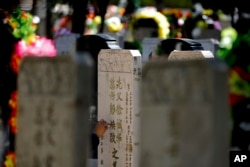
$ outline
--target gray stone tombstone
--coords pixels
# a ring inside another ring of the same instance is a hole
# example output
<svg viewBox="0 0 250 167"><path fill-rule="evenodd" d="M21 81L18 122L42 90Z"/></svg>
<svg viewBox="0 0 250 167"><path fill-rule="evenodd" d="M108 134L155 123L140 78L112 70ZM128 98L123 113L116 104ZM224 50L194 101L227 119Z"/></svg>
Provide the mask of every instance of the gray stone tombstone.
<svg viewBox="0 0 250 167"><path fill-rule="evenodd" d="M144 38L142 42L142 62L143 64L149 60L150 59L150 55L157 46L163 39L157 38L152 38L146 37L148 38Z"/></svg>
<svg viewBox="0 0 250 167"><path fill-rule="evenodd" d="M200 59L198 60L176 61L160 61L148 62L144 67L142 73L142 78L140 94L141 129L141 148L140 167L229 167L230 133L230 114L228 100L228 71L227 66L222 62L215 59Z"/></svg>
<svg viewBox="0 0 250 167"><path fill-rule="evenodd" d="M16 163L18 167L67 167L85 167L87 162L89 139L89 122L88 120L89 102L92 84L91 80L92 64L88 64L85 60L81 59L77 62L73 60L70 56L59 56L54 58L46 57L25 57L21 63L18 81L18 132L16 138Z"/></svg>
<svg viewBox="0 0 250 167"><path fill-rule="evenodd" d="M137 50L126 50L102 49L98 56L98 119L105 119L109 124L109 128L100 140L98 151L98 167L138 167L139 155L139 128L140 116L138 108L139 86L141 79L141 53Z"/></svg>
<svg viewBox="0 0 250 167"><path fill-rule="evenodd" d="M79 34L70 34L66 35L58 36L58 37L54 39L56 48L57 50L57 55L75 55L76 53L76 42L78 37L79 39Z"/></svg>
<svg viewBox="0 0 250 167"><path fill-rule="evenodd" d="M211 38L209 39L196 39L195 41L199 42L203 46L204 50L208 50L211 51L215 56L216 54L216 53L219 48L219 41L216 39Z"/></svg>

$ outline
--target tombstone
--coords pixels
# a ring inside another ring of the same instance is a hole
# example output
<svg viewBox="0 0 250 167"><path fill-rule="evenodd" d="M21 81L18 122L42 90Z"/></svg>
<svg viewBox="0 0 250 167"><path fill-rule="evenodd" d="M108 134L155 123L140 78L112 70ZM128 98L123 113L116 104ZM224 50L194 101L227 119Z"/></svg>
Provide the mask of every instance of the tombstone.
<svg viewBox="0 0 250 167"><path fill-rule="evenodd" d="M163 39L157 38L152 38L146 37L148 38L144 38L142 42L142 62L143 64L147 62L148 60L149 62L149 60L151 56L150 56L155 48Z"/></svg>
<svg viewBox="0 0 250 167"><path fill-rule="evenodd" d="M86 50L92 53L92 52L96 54L92 55L96 58L94 59L97 60L97 57L101 49L121 49L117 42L116 38L115 38L112 36L107 34L103 34L102 33L98 34L92 35L87 35L81 36L81 37L77 39L77 50L80 51L86 51Z"/></svg>
<svg viewBox="0 0 250 167"><path fill-rule="evenodd" d="M114 38L115 40L116 38L117 43L121 49L124 48L124 39L125 33L123 32L111 33L113 32L107 32L106 34Z"/></svg>
<svg viewBox="0 0 250 167"><path fill-rule="evenodd" d="M208 50L212 52L214 56L215 54L216 56L216 53L219 48L219 41L216 39L210 38L208 39L196 39L195 41L199 42L203 46L204 50Z"/></svg>
<svg viewBox="0 0 250 167"><path fill-rule="evenodd" d="M140 114L138 111L138 104L139 86L141 78L141 53L137 50L113 50L102 49L98 56L98 119L104 119L109 123L109 127L104 136L100 141L98 149L98 167L119 166L134 167L138 167L139 153L139 130Z"/></svg>
<svg viewBox="0 0 250 167"><path fill-rule="evenodd" d="M152 53L152 55L151 59L158 59L159 57L162 58L168 58L172 51L199 51L204 50L204 49L200 43L192 39L184 38L170 38L160 41L158 45L157 45Z"/></svg>
<svg viewBox="0 0 250 167"><path fill-rule="evenodd" d="M199 60L177 61L152 61L145 64L142 73L142 79L140 93L140 112L142 112L141 119L141 148L140 167L205 167L224 167L229 166L230 130L230 114L228 102L228 70L226 65L221 61L214 59L197 59Z"/></svg>
<svg viewBox="0 0 250 167"><path fill-rule="evenodd" d="M79 34L70 34L66 35L58 36L58 37L54 39L56 48L57 50L57 55L75 55L76 53L76 42L78 37L79 39Z"/></svg>
<svg viewBox="0 0 250 167"><path fill-rule="evenodd" d="M61 167L85 167L87 162L89 139L90 139L89 130L88 112L90 103L89 101L90 97L92 84L91 79L93 65L88 63L81 59L77 62L73 60L70 56L58 56L56 57L25 57L22 61L18 81L18 130L16 138L16 164L20 167L46 166Z"/></svg>
<svg viewBox="0 0 250 167"><path fill-rule="evenodd" d="M204 49L200 43L192 39L186 38L170 38L166 39L161 42L161 46L165 51L165 52L169 53L174 50L179 50L183 51L190 50L192 51L197 50L204 50Z"/></svg>
<svg viewBox="0 0 250 167"><path fill-rule="evenodd" d="M212 52L207 50L195 51L178 51L176 50L171 52L168 58L168 60L184 60L199 59L214 58L214 56Z"/></svg>

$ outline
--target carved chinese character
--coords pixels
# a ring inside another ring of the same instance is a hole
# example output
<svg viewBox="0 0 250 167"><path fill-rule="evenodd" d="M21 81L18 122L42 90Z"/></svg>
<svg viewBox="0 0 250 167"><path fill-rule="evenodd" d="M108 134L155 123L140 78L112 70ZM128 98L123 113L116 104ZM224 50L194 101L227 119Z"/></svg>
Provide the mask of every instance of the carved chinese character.
<svg viewBox="0 0 250 167"><path fill-rule="evenodd" d="M116 126L117 130L120 130L121 132L122 128L122 120L120 118L118 121L117 119Z"/></svg>
<svg viewBox="0 0 250 167"><path fill-rule="evenodd" d="M113 76L109 81L110 82L109 86L110 84L110 89L113 90L115 90L115 80Z"/></svg>
<svg viewBox="0 0 250 167"><path fill-rule="evenodd" d="M36 114L34 120L35 124L40 125L41 125L45 122L43 122L43 118L42 113L43 113L42 106L39 104L37 107L37 111L36 109L35 114ZM42 102L41 103L42 105Z"/></svg>
<svg viewBox="0 0 250 167"><path fill-rule="evenodd" d="M115 138L115 134L114 133L110 133L110 143L116 143Z"/></svg>
<svg viewBox="0 0 250 167"><path fill-rule="evenodd" d="M116 138L118 143L122 141L122 135L119 131L119 134L118 132Z"/></svg>
<svg viewBox="0 0 250 167"><path fill-rule="evenodd" d="M113 91L111 91L109 95L110 96L110 100L115 100L115 92Z"/></svg>
<svg viewBox="0 0 250 167"><path fill-rule="evenodd" d="M127 107L128 103L128 92L126 92L125 102L127 103L125 103Z"/></svg>
<svg viewBox="0 0 250 167"><path fill-rule="evenodd" d="M122 107L120 104L117 104L116 109L116 113L119 115L123 114L122 113L123 108Z"/></svg>
<svg viewBox="0 0 250 167"><path fill-rule="evenodd" d="M130 84L128 82L127 87L128 91L130 91Z"/></svg>
<svg viewBox="0 0 250 167"><path fill-rule="evenodd" d="M113 167L116 167L117 165L117 161L114 161L113 163Z"/></svg>
<svg viewBox="0 0 250 167"><path fill-rule="evenodd" d="M136 68L133 68L133 74L136 75L136 70L137 72Z"/></svg>
<svg viewBox="0 0 250 167"><path fill-rule="evenodd" d="M56 124L56 119L54 115L55 115L54 112L55 112L54 107L54 103L50 101L47 108L47 119L49 124L53 126Z"/></svg>
<svg viewBox="0 0 250 167"><path fill-rule="evenodd" d="M126 144L126 151L130 152L131 154L133 150L132 144Z"/></svg>
<svg viewBox="0 0 250 167"><path fill-rule="evenodd" d="M123 101L122 97L120 96L122 95L121 92L117 92L117 96L116 101Z"/></svg>
<svg viewBox="0 0 250 167"><path fill-rule="evenodd" d="M114 149L113 147L112 156L114 159L118 159L120 158L116 155L118 152L118 151L115 147Z"/></svg>
<svg viewBox="0 0 250 167"><path fill-rule="evenodd" d="M43 144L42 140L43 142L43 136L42 129L41 131L40 129L36 131L34 135L34 142L37 146L41 146Z"/></svg>
<svg viewBox="0 0 250 167"><path fill-rule="evenodd" d="M114 120L111 120L110 123L110 129L115 130L116 129L116 125Z"/></svg>
<svg viewBox="0 0 250 167"><path fill-rule="evenodd" d="M54 165L53 164L55 160L56 159L52 156L54 155L49 155L51 154L47 155L45 161L46 167L53 167Z"/></svg>
<svg viewBox="0 0 250 167"><path fill-rule="evenodd" d="M47 141L49 145L54 146L56 142L55 141L53 138L53 132L50 130L48 130L47 135Z"/></svg>
<svg viewBox="0 0 250 167"><path fill-rule="evenodd" d="M110 115L114 115L115 113L115 105L112 103L110 103Z"/></svg>
<svg viewBox="0 0 250 167"><path fill-rule="evenodd" d="M116 88L118 89L122 89L123 88L122 83L120 77L119 77L116 83Z"/></svg>

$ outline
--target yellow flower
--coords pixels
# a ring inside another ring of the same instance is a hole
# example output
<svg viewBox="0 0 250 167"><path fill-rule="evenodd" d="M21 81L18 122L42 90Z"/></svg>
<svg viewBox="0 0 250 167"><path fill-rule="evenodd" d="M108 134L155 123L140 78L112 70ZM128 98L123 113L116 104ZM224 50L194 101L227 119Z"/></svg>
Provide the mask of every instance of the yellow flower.
<svg viewBox="0 0 250 167"><path fill-rule="evenodd" d="M95 16L94 19L94 23L98 25L101 24L102 21L100 16Z"/></svg>

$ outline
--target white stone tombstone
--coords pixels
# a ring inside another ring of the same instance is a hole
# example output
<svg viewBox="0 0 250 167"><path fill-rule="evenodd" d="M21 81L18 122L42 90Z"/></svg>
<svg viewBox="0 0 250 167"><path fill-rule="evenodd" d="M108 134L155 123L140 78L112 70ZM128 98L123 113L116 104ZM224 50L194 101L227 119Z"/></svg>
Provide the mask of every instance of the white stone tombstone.
<svg viewBox="0 0 250 167"><path fill-rule="evenodd" d="M171 52L168 58L168 60L184 60L201 59L210 58L214 58L214 56L212 52L208 50L202 50L186 51L181 51L175 50Z"/></svg>
<svg viewBox="0 0 250 167"><path fill-rule="evenodd" d="M65 35L59 36L54 39L56 48L57 50L57 55L75 55L76 53L76 41L79 36L78 34L69 34Z"/></svg>
<svg viewBox="0 0 250 167"><path fill-rule="evenodd" d="M56 57L25 57L22 61L19 74L18 83L18 130L16 138L16 161L17 167L84 167L86 166L89 148L88 148L90 136L89 133L89 123L88 118L89 102L92 84L91 80L92 64L88 64L85 60L80 59L77 63L69 56L60 56Z"/></svg>
<svg viewBox="0 0 250 167"><path fill-rule="evenodd" d="M102 49L98 56L98 119L104 119L109 123L109 127L103 138L100 139L100 143L98 149L98 167L138 167L139 153L139 128L140 114L138 108L139 85L141 78L141 53L137 50L124 50Z"/></svg>
<svg viewBox="0 0 250 167"><path fill-rule="evenodd" d="M229 167L230 133L230 114L228 100L228 91L227 66L222 62L215 59L205 60L201 60L177 61L158 61L148 62L144 67L142 73L142 79L140 93L141 128L141 139L140 143L141 148L140 167Z"/></svg>

